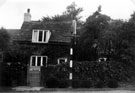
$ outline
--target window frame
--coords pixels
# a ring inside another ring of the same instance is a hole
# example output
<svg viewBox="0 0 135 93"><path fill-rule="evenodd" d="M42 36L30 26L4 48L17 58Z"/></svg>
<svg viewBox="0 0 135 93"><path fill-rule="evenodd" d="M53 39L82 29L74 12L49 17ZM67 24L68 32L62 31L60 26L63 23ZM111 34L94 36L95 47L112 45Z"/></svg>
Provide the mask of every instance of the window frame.
<svg viewBox="0 0 135 93"><path fill-rule="evenodd" d="M38 61L38 57L40 57L40 65L39 66L44 66L43 63L43 58L45 57L46 59L45 63L46 61L45 65L46 64L47 67L48 60L48 56L43 56L32 55L30 58L30 65L32 68L33 64L32 66L33 62L32 64L32 58L35 57L35 66L38 66Z"/></svg>
<svg viewBox="0 0 135 93"><path fill-rule="evenodd" d="M64 64L65 63L69 60L66 58L58 58L57 60L57 64L61 64L60 61L61 60L65 60Z"/></svg>
<svg viewBox="0 0 135 93"><path fill-rule="evenodd" d="M47 35L51 35L51 33L50 30L34 29L32 30L32 41L33 43L48 43L48 40L47 40L48 38L47 38L48 36ZM40 31L42 31L42 41L39 40L40 37L39 36ZM34 33L37 32L37 34ZM45 34L46 33L46 34ZM46 35L46 36L45 35ZM49 37L50 37L50 36Z"/></svg>
<svg viewBox="0 0 135 93"><path fill-rule="evenodd" d="M98 59L98 63L99 62L107 61L107 58L105 57L101 57Z"/></svg>

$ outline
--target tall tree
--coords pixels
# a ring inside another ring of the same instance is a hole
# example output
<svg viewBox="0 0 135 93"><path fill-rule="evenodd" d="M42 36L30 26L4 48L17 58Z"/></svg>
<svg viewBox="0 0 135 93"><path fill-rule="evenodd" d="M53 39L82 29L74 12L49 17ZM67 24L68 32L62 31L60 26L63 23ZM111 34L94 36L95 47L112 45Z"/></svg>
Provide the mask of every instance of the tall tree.
<svg viewBox="0 0 135 93"><path fill-rule="evenodd" d="M84 57L85 60L96 60L98 56L97 53L98 55L97 51L97 47L99 44L99 42L101 38L101 32L102 34L104 30L108 28L109 24L109 23L111 20L111 18L107 16L100 13L100 11L97 11L92 14L94 15L89 16L86 21L83 27L83 29L85 32L81 35L80 39L80 43L81 49L79 50L83 50L80 52L85 53L82 55L86 55Z"/></svg>
<svg viewBox="0 0 135 93"><path fill-rule="evenodd" d="M79 15L83 10L83 8L79 7L78 9L77 6L74 1L71 5L67 6L66 10L64 11L62 15L56 15L52 17L43 17L42 21L44 22L45 21L53 21L57 22L64 21L72 21L74 19L78 21L76 22L80 22L81 15L80 17Z"/></svg>
<svg viewBox="0 0 135 93"><path fill-rule="evenodd" d="M134 47L135 45L134 41L135 43L135 29L134 31L135 27L135 13L134 13L130 16L132 17L128 20L130 21L124 22L124 23L122 27L122 33L120 35L121 41L119 55L121 55L121 59L128 60L128 62L130 62L134 60L135 60L135 51L134 53L135 49Z"/></svg>
<svg viewBox="0 0 135 93"><path fill-rule="evenodd" d="M83 8L79 8L81 7L77 8L77 6L74 1L71 5L67 6L67 8L65 12L63 12L63 15L67 15L72 19L74 19L78 21L78 20L82 17L78 15L83 11Z"/></svg>
<svg viewBox="0 0 135 93"><path fill-rule="evenodd" d="M122 40L120 36L123 31L122 28L124 22L121 20L111 20L109 23L109 24L108 28L104 30L101 34L100 43L100 47L103 46L104 48L103 49L105 54L112 57L111 55L115 54L113 53L116 52L114 53L118 52L119 47L121 40Z"/></svg>

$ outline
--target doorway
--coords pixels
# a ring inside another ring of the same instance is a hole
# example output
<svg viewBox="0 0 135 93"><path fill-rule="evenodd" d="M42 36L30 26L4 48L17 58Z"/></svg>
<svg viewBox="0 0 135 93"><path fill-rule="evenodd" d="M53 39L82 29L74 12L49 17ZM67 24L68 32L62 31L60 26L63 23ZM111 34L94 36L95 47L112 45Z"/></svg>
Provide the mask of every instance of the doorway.
<svg viewBox="0 0 135 93"><path fill-rule="evenodd" d="M40 86L41 78L41 67L43 66L47 66L47 61L48 57L46 56L31 56L30 61L30 63L28 71L28 76L27 80L30 86L31 86L35 87Z"/></svg>

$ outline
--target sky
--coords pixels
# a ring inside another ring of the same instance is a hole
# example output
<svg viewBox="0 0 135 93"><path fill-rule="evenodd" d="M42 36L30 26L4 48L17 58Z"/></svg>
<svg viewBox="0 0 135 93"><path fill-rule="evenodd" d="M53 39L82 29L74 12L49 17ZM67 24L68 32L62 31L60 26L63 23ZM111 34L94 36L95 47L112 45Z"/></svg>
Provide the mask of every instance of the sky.
<svg viewBox="0 0 135 93"><path fill-rule="evenodd" d="M120 19L127 20L129 19L131 14L135 11L135 0L0 0L0 27L3 27L7 29L20 29L21 26L23 22L24 17L24 13L26 13L28 8L30 8L30 11L32 18L33 21L39 20L44 16L53 16L59 14L61 14L67 9L65 8L73 2L75 2L78 7L82 7L83 8L83 12L79 15L83 16L81 20L85 21L87 17L88 18L91 15L96 11L98 6L100 5L102 6L101 11L102 14L105 14L109 16L113 19Z"/></svg>

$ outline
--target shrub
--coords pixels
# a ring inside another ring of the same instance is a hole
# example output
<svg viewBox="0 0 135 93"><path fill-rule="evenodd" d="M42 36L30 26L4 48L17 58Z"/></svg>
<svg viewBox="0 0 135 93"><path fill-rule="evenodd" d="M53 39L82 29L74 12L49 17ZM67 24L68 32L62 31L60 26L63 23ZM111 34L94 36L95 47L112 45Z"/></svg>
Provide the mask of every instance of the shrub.
<svg viewBox="0 0 135 93"><path fill-rule="evenodd" d="M104 82L101 80L99 80L95 86L97 88L103 88L104 86Z"/></svg>
<svg viewBox="0 0 135 93"><path fill-rule="evenodd" d="M81 88L88 88L92 87L92 82L88 80L83 80L81 83Z"/></svg>
<svg viewBox="0 0 135 93"><path fill-rule="evenodd" d="M69 85L68 81L64 80L60 80L62 81L59 81L59 88L68 88L69 86Z"/></svg>
<svg viewBox="0 0 135 93"><path fill-rule="evenodd" d="M88 88L92 87L92 82L89 80L73 80L72 83L72 87L75 88Z"/></svg>
<svg viewBox="0 0 135 93"><path fill-rule="evenodd" d="M115 80L110 80L107 85L108 85L109 88L117 88L118 86L118 82Z"/></svg>
<svg viewBox="0 0 135 93"><path fill-rule="evenodd" d="M81 88L81 84L80 80L73 80L72 83L72 88Z"/></svg>
<svg viewBox="0 0 135 93"><path fill-rule="evenodd" d="M49 88L58 88L59 84L59 82L57 78L53 76L51 77L49 77L46 82L46 86Z"/></svg>
<svg viewBox="0 0 135 93"><path fill-rule="evenodd" d="M41 82L42 80L41 85L45 87L46 87L46 82L52 77L54 77L55 69L54 71L55 67L53 66L46 66L48 67L43 66L42 68L41 66L41 74L42 72L41 77ZM48 77L49 77L49 78L48 79Z"/></svg>
<svg viewBox="0 0 135 93"><path fill-rule="evenodd" d="M131 79L131 78L135 76L133 73L134 70L129 67L127 69L127 66L121 62L112 61L102 62L93 61L89 62L88 61L80 62L76 61L78 62L74 62L72 72L73 72L73 76L72 87L75 88L88 88L94 85L94 87L101 88L107 86L109 87L114 84L112 84L109 85L110 80L114 79L118 81L116 82L124 82ZM50 77L52 75L56 77L60 80L67 80L69 78L69 74L70 70L68 67L69 67L69 64L64 64L56 66L52 69L51 67L48 71L48 67L44 69L45 73L45 74L42 75L42 80L46 82L47 80L46 76L47 77ZM59 87L66 87L68 83L60 81L61 83ZM81 80L85 80L87 81L82 81ZM86 80L88 80L92 80L90 81L88 81ZM114 83L115 85L115 82L113 82Z"/></svg>

